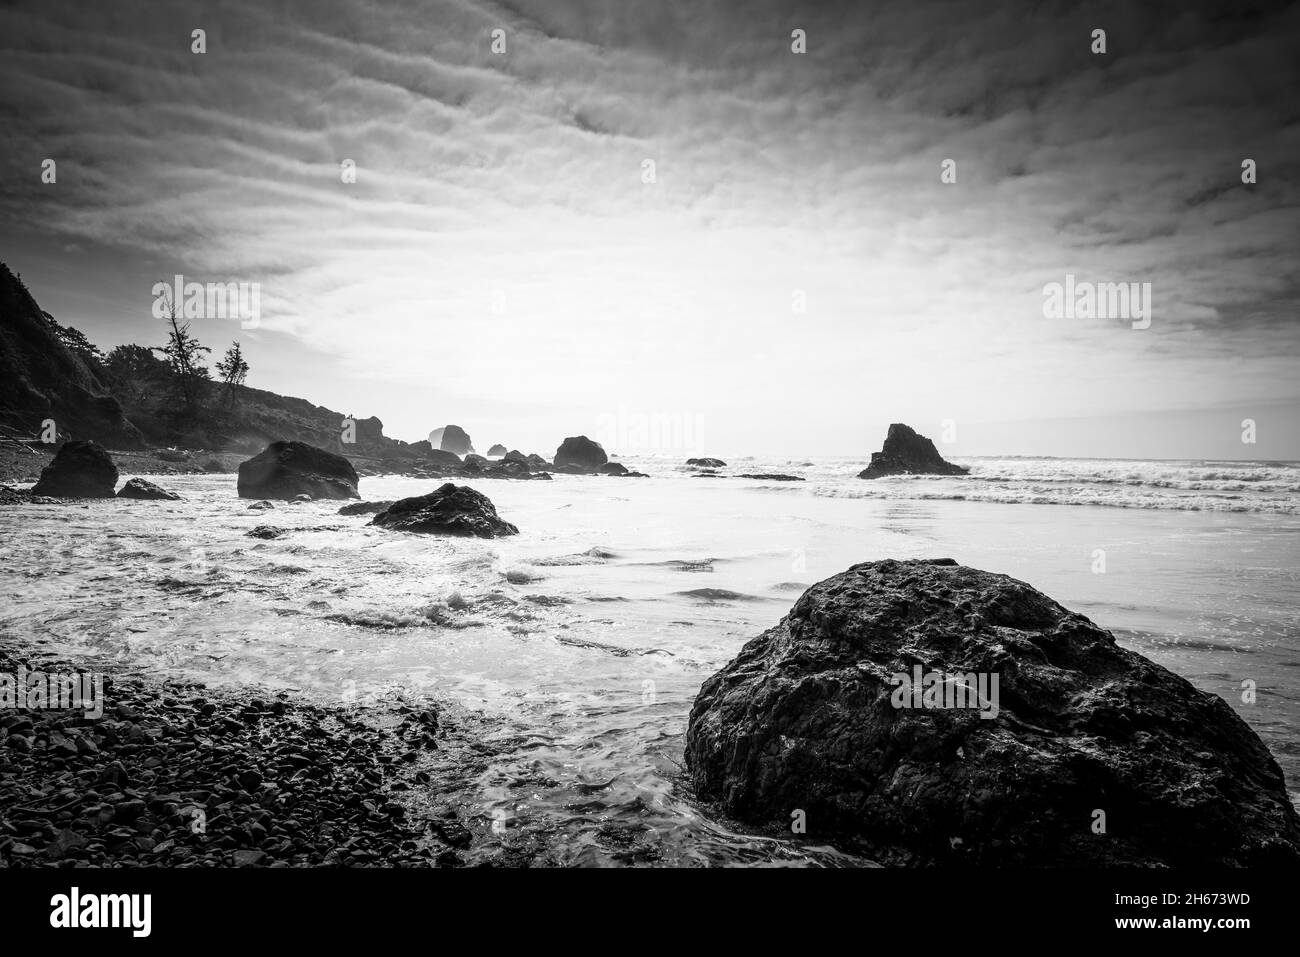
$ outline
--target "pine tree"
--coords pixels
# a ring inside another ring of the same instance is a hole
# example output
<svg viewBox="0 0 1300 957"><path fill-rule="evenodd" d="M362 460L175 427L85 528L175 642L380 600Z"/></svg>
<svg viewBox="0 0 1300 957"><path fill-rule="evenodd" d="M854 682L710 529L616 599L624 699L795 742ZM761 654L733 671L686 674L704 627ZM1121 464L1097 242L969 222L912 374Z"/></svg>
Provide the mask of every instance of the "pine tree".
<svg viewBox="0 0 1300 957"><path fill-rule="evenodd" d="M166 346L153 348L165 356L172 374L173 381L181 395L186 414L192 416L198 411L203 381L210 378L209 370L203 364L201 354L211 352L209 348L199 344L198 340L189 333L189 323L181 321L174 298L168 289L164 301L166 312L164 319L169 326L168 342Z"/></svg>
<svg viewBox="0 0 1300 957"><path fill-rule="evenodd" d="M224 385L224 400L227 405L233 405L235 396L235 387L242 385L249 370L249 365L243 357L240 343L236 340L227 351L222 359L216 363L216 369Z"/></svg>

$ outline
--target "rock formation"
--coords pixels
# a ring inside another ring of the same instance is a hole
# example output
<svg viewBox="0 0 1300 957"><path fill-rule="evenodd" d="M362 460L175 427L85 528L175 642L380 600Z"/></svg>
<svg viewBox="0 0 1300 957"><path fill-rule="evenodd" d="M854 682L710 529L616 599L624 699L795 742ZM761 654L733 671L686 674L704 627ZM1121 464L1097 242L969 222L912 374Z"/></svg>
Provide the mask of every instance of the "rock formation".
<svg viewBox="0 0 1300 957"><path fill-rule="evenodd" d="M507 455L507 450L503 445L499 444L493 444L486 453L490 457L501 457Z"/></svg>
<svg viewBox="0 0 1300 957"><path fill-rule="evenodd" d="M717 468L725 467L726 463L722 460L716 458L706 457L700 457L696 458L691 458L686 461L686 465L691 466L716 469Z"/></svg>
<svg viewBox="0 0 1300 957"><path fill-rule="evenodd" d="M357 474L351 463L344 457L304 443L278 441L270 444L263 452L239 465L237 486L239 497L246 498L292 500L303 493L315 499L342 499L359 498Z"/></svg>
<svg viewBox="0 0 1300 957"><path fill-rule="evenodd" d="M384 511L393 504L393 500L384 500L382 501L368 501L349 504L341 507L336 514L343 515L352 515L375 514Z"/></svg>
<svg viewBox="0 0 1300 957"><path fill-rule="evenodd" d="M31 495L59 497L114 498L118 471L109 453L97 442L90 440L74 440L63 443L51 463L42 470L38 482L31 491Z"/></svg>
<svg viewBox="0 0 1300 957"><path fill-rule="evenodd" d="M117 493L117 498L123 498L145 500L179 500L180 496L144 479L136 477L127 481Z"/></svg>
<svg viewBox="0 0 1300 957"><path fill-rule="evenodd" d="M375 517L370 524L391 529L419 533L489 538L518 534L518 528L500 518L492 502L484 495L469 487L447 483L428 495L399 500Z"/></svg>
<svg viewBox="0 0 1300 957"><path fill-rule="evenodd" d="M911 474L968 475L969 469L949 463L940 456L931 440L917 433L905 424L895 423L890 425L881 453L873 453L868 467L858 474L859 478L870 479L888 475Z"/></svg>
<svg viewBox="0 0 1300 957"><path fill-rule="evenodd" d="M788 831L793 809L805 811L807 834L890 863L1031 866L1247 866L1300 864L1300 820L1290 802L1280 768L1259 738L1225 701L1118 644L1110 633L1018 580L940 559L862 563L809 588L780 623L746 644L735 659L703 684L690 715L685 756L697 793L736 818ZM1098 811L1104 812L1104 832L1097 833Z"/></svg>
<svg viewBox="0 0 1300 957"><path fill-rule="evenodd" d="M554 463L555 470L563 470L567 467L575 467L583 471L594 472L608 461L608 457L601 446L585 436L566 437L555 454Z"/></svg>
<svg viewBox="0 0 1300 957"><path fill-rule="evenodd" d="M470 437L463 429L455 425L448 425L442 428L433 430L429 435L429 440L431 447L463 456L474 451Z"/></svg>

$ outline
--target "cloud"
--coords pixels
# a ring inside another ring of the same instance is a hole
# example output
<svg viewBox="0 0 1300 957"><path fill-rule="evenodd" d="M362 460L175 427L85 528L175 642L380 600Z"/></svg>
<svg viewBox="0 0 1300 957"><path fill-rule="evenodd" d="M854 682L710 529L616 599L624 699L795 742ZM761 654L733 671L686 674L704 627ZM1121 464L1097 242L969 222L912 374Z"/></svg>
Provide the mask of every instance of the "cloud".
<svg viewBox="0 0 1300 957"><path fill-rule="evenodd" d="M957 4L621 4L560 0L518 7L491 2L287 3L269 9L250 1L222 4L21 5L0 10L0 115L15 144L0 160L5 253L21 269L26 236L53 236L84 251L126 250L138 265L141 296L158 274L263 283L264 342L332 365L303 375L318 402L355 405L382 368L390 430L423 435L430 400L469 409L544 401L555 410L549 428L626 403L713 411L747 394L756 424L834 416L855 431L865 408L887 421L910 410L995 419L1199 407L1210 393L1225 402L1300 399L1300 341L1294 330L1300 236L1300 133L1289 98L1300 77L1287 48L1300 28L1284 5L1255 4L1255 16L1204 18L1175 6L1042 4L1029 14ZM1045 321L1041 288L1069 273L1096 281L1151 281L1157 309L1149 331L1110 321ZM1208 382L1225 357L1250 358L1255 374ZM58 158L58 185L38 181L41 158ZM1088 52L1094 26L1108 28L1106 57ZM1239 183L1244 156L1260 163L1259 184ZM208 53L189 53L190 30L208 29ZM506 29L508 54L491 53L490 30ZM808 54L790 52L792 29L807 30ZM112 344L114 332L86 316L92 338ZM957 184L939 182L942 160L956 160ZM342 160L356 161L357 183L340 182Z"/></svg>

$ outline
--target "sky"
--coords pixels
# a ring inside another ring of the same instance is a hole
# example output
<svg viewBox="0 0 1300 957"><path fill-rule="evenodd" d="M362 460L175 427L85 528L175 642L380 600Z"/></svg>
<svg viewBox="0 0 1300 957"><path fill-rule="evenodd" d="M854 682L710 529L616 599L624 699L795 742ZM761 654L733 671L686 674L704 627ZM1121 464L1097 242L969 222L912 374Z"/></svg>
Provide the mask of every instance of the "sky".
<svg viewBox="0 0 1300 957"><path fill-rule="evenodd" d="M1240 2L1215 11L1182 3L840 3L347 0L77 4L46 0L0 6L0 258L21 274L42 307L101 346L164 341L152 308L158 280L259 284L257 323L205 314L191 328L217 354L237 338L252 368L247 383L383 422L386 434L412 441L449 422L464 426L481 452L494 443L549 455L564 435L587 434L624 453L869 456L896 420L935 438L943 453L1300 460L1300 59L1300 8ZM1074 283L1150 283L1149 323L1123 315L1045 315L1045 286ZM1256 183L1242 183L1242 160L1254 159ZM1105 29L1106 52L1094 54L1094 29ZM206 52L194 53L193 30L205 30Z"/></svg>

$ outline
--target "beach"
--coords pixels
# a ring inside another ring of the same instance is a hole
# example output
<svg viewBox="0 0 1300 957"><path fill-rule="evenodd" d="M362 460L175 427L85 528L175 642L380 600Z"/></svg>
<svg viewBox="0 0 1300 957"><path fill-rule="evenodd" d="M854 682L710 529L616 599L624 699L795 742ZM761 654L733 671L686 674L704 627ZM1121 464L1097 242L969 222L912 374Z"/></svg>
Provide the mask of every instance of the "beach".
<svg viewBox="0 0 1300 957"><path fill-rule="evenodd" d="M942 557L1021 579L1113 632L1119 642L1227 701L1268 746L1285 773L1292 802L1300 800L1300 682L1294 610L1300 602L1300 575L1294 562L1300 465L1280 463L1147 463L1044 459L959 459L971 476L859 480L850 459L732 459L719 477L705 477L668 456L619 456L649 478L557 475L551 482L473 481L521 534L493 540L414 536L368 526L369 516L339 516L339 501L277 503L268 511L249 511L230 474L172 475L158 481L183 497L175 502L88 501L0 510L0 559L6 591L0 635L67 661L90 660L164 679L202 683L220 693L287 694L312 707L363 709L382 716L412 698L437 702L483 749L463 772L439 778L437 804L454 808L473 838L459 853L464 863L647 865L746 864L831 866L873 863L789 834L760 833L707 812L685 786L681 760L687 717L701 682L732 658L746 641L777 622L806 587L856 563L882 558ZM360 481L364 501L424 494L436 480L373 475ZM792 474L801 483L740 479L740 472ZM273 541L247 537L245 533L268 523L287 532Z"/></svg>

